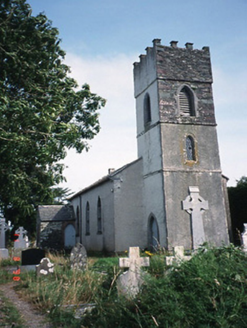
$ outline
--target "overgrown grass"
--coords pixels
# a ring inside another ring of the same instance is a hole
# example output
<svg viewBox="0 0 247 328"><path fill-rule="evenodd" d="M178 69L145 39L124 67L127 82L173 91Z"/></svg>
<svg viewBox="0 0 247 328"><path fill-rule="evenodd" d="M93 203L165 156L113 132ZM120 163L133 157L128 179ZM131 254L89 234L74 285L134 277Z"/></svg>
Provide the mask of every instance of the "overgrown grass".
<svg viewBox="0 0 247 328"><path fill-rule="evenodd" d="M24 328L25 326L23 321L21 318L20 314L15 307L9 300L5 298L2 292L0 292L0 326L3 327L7 327Z"/></svg>
<svg viewBox="0 0 247 328"><path fill-rule="evenodd" d="M51 315L55 327L114 328L152 328L156 327L169 328L207 328L211 327L228 328L247 328L247 257L240 249L230 246L218 248L202 248L192 258L189 262L184 262L179 266L165 267L164 256L155 255L150 258L151 264L147 271L146 280L139 295L131 301L118 296L116 288L116 279L122 271L118 268L118 258L105 258L89 260L88 269L84 272L70 270L65 258L63 265L57 265L53 276L36 278L35 273L23 275L19 287L29 299L41 309ZM73 304L78 306L86 303L95 303L94 309L80 320L73 317L73 307L70 312L66 306ZM53 258L53 262L60 263L62 259Z"/></svg>

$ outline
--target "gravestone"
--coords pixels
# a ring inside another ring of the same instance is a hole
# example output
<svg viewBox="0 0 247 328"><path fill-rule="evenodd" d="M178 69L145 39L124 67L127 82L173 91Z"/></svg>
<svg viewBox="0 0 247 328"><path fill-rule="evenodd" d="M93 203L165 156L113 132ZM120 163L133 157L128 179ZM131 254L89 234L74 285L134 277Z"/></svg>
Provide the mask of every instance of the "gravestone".
<svg viewBox="0 0 247 328"><path fill-rule="evenodd" d="M40 262L40 264L38 265L36 265L36 272L37 276L45 275L46 276L50 274L54 273L54 264L50 262L50 259L48 258L43 258Z"/></svg>
<svg viewBox="0 0 247 328"><path fill-rule="evenodd" d="M199 246L205 242L205 236L203 224L202 216L205 210L208 210L208 201L205 201L199 194L199 188L196 186L191 186L190 185L189 190L190 195L186 197L186 198L182 203L182 207L186 212L190 214L191 218L192 234L193 245L193 249L197 249Z"/></svg>
<svg viewBox="0 0 247 328"><path fill-rule="evenodd" d="M15 231L16 232L14 233L19 235L18 239L14 242L14 248L17 249L23 249L27 248L26 239L26 235L27 231L22 227L20 227Z"/></svg>
<svg viewBox="0 0 247 328"><path fill-rule="evenodd" d="M5 221L4 217L3 219L2 217L0 220L0 259L9 258L8 249L4 248L6 247L5 242L5 234L9 227Z"/></svg>
<svg viewBox="0 0 247 328"><path fill-rule="evenodd" d="M70 265L71 269L75 269L86 270L87 266L87 253L85 248L82 244L78 243L73 247L73 248L70 254Z"/></svg>
<svg viewBox="0 0 247 328"><path fill-rule="evenodd" d="M242 234L242 243L243 249L246 253L247 251L247 223L244 223L244 230Z"/></svg>
<svg viewBox="0 0 247 328"><path fill-rule="evenodd" d="M191 256L185 256L184 253L184 247L182 246L177 246L173 248L173 256L166 256L166 265L170 265L177 264L181 263L183 261L187 261L191 259Z"/></svg>
<svg viewBox="0 0 247 328"><path fill-rule="evenodd" d="M45 259L45 251L41 249L26 249L28 250L23 250L21 254L22 263L21 263L23 266L28 265L35 265L40 264L40 262L44 257Z"/></svg>
<svg viewBox="0 0 247 328"><path fill-rule="evenodd" d="M145 266L146 267L150 265L148 257L140 257L140 251L139 247L129 247L129 258L119 258L119 266L122 268L129 268L129 270L120 275L117 280L117 284L118 292L128 298L133 298L139 293L141 285L143 284L143 276L145 273L141 271L141 268Z"/></svg>

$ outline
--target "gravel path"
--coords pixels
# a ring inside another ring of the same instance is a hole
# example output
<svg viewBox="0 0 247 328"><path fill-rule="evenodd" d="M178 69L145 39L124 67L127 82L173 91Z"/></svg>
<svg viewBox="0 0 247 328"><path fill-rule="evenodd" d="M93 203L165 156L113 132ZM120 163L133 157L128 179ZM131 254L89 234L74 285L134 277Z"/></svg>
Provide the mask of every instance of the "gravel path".
<svg viewBox="0 0 247 328"><path fill-rule="evenodd" d="M0 289L4 294L4 296L10 300L12 304L16 307L24 321L25 321L25 327L30 328L52 328L52 325L46 322L46 316L39 313L34 308L31 304L21 299L17 293L15 292L13 288L15 284L16 283L12 282L4 285L0 285Z"/></svg>

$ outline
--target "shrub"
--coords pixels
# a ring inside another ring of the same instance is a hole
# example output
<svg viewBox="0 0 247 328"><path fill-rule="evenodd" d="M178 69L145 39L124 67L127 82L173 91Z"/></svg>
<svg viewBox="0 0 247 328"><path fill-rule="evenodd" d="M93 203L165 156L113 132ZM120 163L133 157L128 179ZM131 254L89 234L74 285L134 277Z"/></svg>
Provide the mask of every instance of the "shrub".
<svg viewBox="0 0 247 328"><path fill-rule="evenodd" d="M122 328L128 327L135 328L139 327L146 328L158 327L181 328L220 327L218 328L243 327L247 327L247 263L245 254L239 249L229 246L230 247L214 248L210 249L202 248L198 252L189 262L183 262L181 266L175 266L165 275L153 275L148 277L145 285L143 286L142 291L134 301L129 301L118 298L114 299L108 299L108 302L99 302L98 306L84 321L87 327L106 327L111 328L115 327Z"/></svg>

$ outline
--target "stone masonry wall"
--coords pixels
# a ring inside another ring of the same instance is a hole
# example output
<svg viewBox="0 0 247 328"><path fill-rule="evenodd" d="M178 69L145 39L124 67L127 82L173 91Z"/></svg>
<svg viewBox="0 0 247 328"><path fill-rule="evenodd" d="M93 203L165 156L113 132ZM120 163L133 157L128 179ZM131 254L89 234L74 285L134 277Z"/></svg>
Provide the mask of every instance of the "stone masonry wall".
<svg viewBox="0 0 247 328"><path fill-rule="evenodd" d="M64 240L63 235L62 222L41 222L40 231L40 247L43 248L47 248L51 249L62 250L64 246Z"/></svg>

